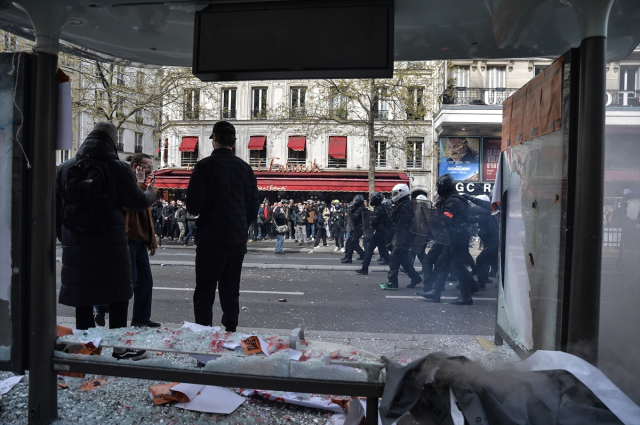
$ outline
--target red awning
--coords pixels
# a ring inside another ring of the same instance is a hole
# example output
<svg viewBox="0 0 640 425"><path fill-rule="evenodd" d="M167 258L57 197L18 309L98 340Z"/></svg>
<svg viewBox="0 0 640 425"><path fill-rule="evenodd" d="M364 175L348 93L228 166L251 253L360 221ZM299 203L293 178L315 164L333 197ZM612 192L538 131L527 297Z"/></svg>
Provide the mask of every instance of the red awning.
<svg viewBox="0 0 640 425"><path fill-rule="evenodd" d="M262 136L251 136L249 141L248 148L250 150L263 150L266 141L266 137Z"/></svg>
<svg viewBox="0 0 640 425"><path fill-rule="evenodd" d="M305 149L306 141L306 137L302 136L291 136L293 137L289 137L288 144L288 148L292 149L294 151L304 151Z"/></svg>
<svg viewBox="0 0 640 425"><path fill-rule="evenodd" d="M194 152L197 146L198 142L198 137L183 137L179 149L179 151L186 152Z"/></svg>
<svg viewBox="0 0 640 425"><path fill-rule="evenodd" d="M158 171L152 174L155 178L155 186L162 189L186 189L188 186L190 178L192 171L188 170L173 170L167 169Z"/></svg>
<svg viewBox="0 0 640 425"><path fill-rule="evenodd" d="M168 143L168 139L165 139L165 141L162 145L162 146L158 148L156 152L159 153L161 149L165 147Z"/></svg>
<svg viewBox="0 0 640 425"><path fill-rule="evenodd" d="M347 137L329 137L329 149L328 153L330 157L338 159L345 159L346 155Z"/></svg>
<svg viewBox="0 0 640 425"><path fill-rule="evenodd" d="M302 177L300 173L277 173L283 176L276 177L273 172L263 176L256 172L258 188L262 191L316 191L339 192L355 192L368 193L369 189L367 176L364 172L360 178L352 174L348 176L342 177L337 173L317 173ZM376 191L385 192L391 192L395 185L400 183L409 184L409 177L403 173L396 173L380 174L376 173L375 182L375 187Z"/></svg>

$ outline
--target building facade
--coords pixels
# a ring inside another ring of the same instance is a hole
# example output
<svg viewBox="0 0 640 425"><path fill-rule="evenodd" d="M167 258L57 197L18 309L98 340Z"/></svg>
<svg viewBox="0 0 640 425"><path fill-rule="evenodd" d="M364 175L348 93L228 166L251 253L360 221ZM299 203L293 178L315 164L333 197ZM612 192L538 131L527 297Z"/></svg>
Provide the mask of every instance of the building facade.
<svg viewBox="0 0 640 425"><path fill-rule="evenodd" d="M356 108L345 108L343 119L304 119L318 114L311 111L313 99L319 104L322 88L315 86L313 81L298 80L294 81L255 81L221 84L209 90L206 96L201 91L186 93L184 110L167 110L165 116L169 118L163 126L162 143L159 150L160 170L156 174L156 183L164 192L166 199L183 198L191 170L198 160L212 154L212 144L209 138L214 123L219 120L227 120L235 126L238 135L234 153L251 165L257 178L262 200L286 199L351 200L356 193L366 195L369 191L368 175L370 154L366 123L358 119ZM428 113L415 118L391 99L382 95L374 100L372 118L375 122L375 189L389 194L396 183L408 183L414 195L428 194L432 179L431 166L433 132L432 119ZM426 100L427 83L418 81L409 89L417 103ZM338 108L340 101L327 100L327 108Z"/></svg>

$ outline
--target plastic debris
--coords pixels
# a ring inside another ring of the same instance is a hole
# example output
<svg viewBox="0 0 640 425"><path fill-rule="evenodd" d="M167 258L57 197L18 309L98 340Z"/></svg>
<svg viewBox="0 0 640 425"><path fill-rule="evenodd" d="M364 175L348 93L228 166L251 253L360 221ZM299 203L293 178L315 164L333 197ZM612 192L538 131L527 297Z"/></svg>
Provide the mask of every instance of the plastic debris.
<svg viewBox="0 0 640 425"><path fill-rule="evenodd" d="M287 302L287 300L285 299L280 299L277 301L282 302Z"/></svg>

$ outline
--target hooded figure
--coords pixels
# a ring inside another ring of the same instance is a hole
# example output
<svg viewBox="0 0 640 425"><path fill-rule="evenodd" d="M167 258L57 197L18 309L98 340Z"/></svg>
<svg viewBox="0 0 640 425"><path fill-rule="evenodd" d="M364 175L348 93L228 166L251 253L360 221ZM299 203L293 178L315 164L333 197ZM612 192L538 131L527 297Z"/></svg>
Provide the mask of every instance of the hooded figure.
<svg viewBox="0 0 640 425"><path fill-rule="evenodd" d="M133 296L131 261L126 232L125 219L122 207L135 211L143 211L150 207L156 198L153 187L144 192L138 187L137 180L129 164L119 160L116 148L117 131L114 125L108 122L97 123L79 148L77 155L60 166L57 172L56 181L57 212L56 232L62 246L61 290L59 296L59 302L64 305L91 309L90 318L93 323L92 305L127 302ZM105 217L110 215L108 228L90 237L82 236L65 227L62 222L63 202L68 182L68 170L85 157L106 165L108 183L105 195L109 205ZM77 316L77 329L87 329L86 321L82 324ZM124 326L126 326L126 306L125 308ZM80 314L77 308L76 315Z"/></svg>

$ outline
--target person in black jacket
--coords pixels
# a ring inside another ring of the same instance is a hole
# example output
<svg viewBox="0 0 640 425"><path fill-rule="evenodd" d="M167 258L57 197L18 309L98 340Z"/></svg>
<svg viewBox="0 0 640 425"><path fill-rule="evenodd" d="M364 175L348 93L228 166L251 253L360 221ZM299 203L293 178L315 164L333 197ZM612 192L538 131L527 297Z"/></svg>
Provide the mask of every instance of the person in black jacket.
<svg viewBox="0 0 640 425"><path fill-rule="evenodd" d="M383 197L380 192L373 192L370 197L370 205L374 206L374 210L371 219L371 225L374 233L369 244L365 249L365 256L361 268L356 270L356 273L366 275L368 274L368 268L375 248L378 247L379 254L388 262L388 252L386 246L386 233L388 217L385 208L382 204Z"/></svg>
<svg viewBox="0 0 640 425"><path fill-rule="evenodd" d="M359 254L358 260L364 260L364 250L360 247L359 240L362 236L362 213L364 209L364 199L362 195L355 195L352 204L349 209L353 222L354 228L350 231L348 240L346 241L345 255L341 260L342 263L352 263L352 257L354 250Z"/></svg>
<svg viewBox="0 0 640 425"><path fill-rule="evenodd" d="M395 222L396 226L397 241L389 258L390 269L388 273L388 282L381 284L380 287L384 290L398 290L398 274L401 265L411 279L411 283L419 284L423 280L415 270L409 256L409 249L413 242L413 238L410 232L410 228L414 213L408 186L404 184L399 184L393 187L392 196L392 200L395 204L392 220Z"/></svg>
<svg viewBox="0 0 640 425"><path fill-rule="evenodd" d="M251 167L241 159L235 156L232 150L236 140L234 126L224 121L219 121L214 125L212 135L214 151L210 156L199 161L194 167L187 190L188 212L197 216L196 255L196 286L193 298L194 304L195 323L206 326L212 326L213 318L212 309L217 288L219 291L221 307L223 311L222 323L228 332L235 332L238 324L240 280L243 260L247 251L248 227L256 216L260 205L256 178Z"/></svg>
<svg viewBox="0 0 640 425"><path fill-rule="evenodd" d="M285 208L282 203L278 203L278 204L274 206L273 215L273 223L276 230L277 239L275 249L275 254L286 254L283 250L283 246L286 232L282 232L278 230L278 226L286 226L287 222L286 216L286 212ZM288 232L288 226L287 229Z"/></svg>
<svg viewBox="0 0 640 425"><path fill-rule="evenodd" d="M156 198L157 188L149 184L148 190L144 192L138 187L137 181L144 181L144 170L135 175L130 166L119 160L116 148L117 132L115 125L108 122L101 122L96 124L79 149L76 157L67 161L58 168L56 179L56 225L57 237L62 246L61 287L59 297L59 304L76 307L76 328L85 330L94 326L93 305L108 304L110 311L109 324L110 328L127 327L127 312L129 301L133 295L131 258L128 244L123 206L133 211L143 211L150 207ZM67 178L67 171L83 157L106 162L108 170L110 212L111 216L109 228L91 237L81 236L73 232L62 223L63 215L63 200L66 196ZM144 350L136 350L114 349L113 357L120 359L139 359L145 356Z"/></svg>
<svg viewBox="0 0 640 425"><path fill-rule="evenodd" d="M336 247L334 250L335 252L344 248L344 236L345 218L345 214L343 209L338 200L334 200L330 219L331 221L331 229L335 243Z"/></svg>
<svg viewBox="0 0 640 425"><path fill-rule="evenodd" d="M318 247L321 239L322 239L324 247L328 246L326 239L326 219L323 215L326 207L323 200L321 204L317 207L317 211L314 217L315 237L314 248Z"/></svg>

